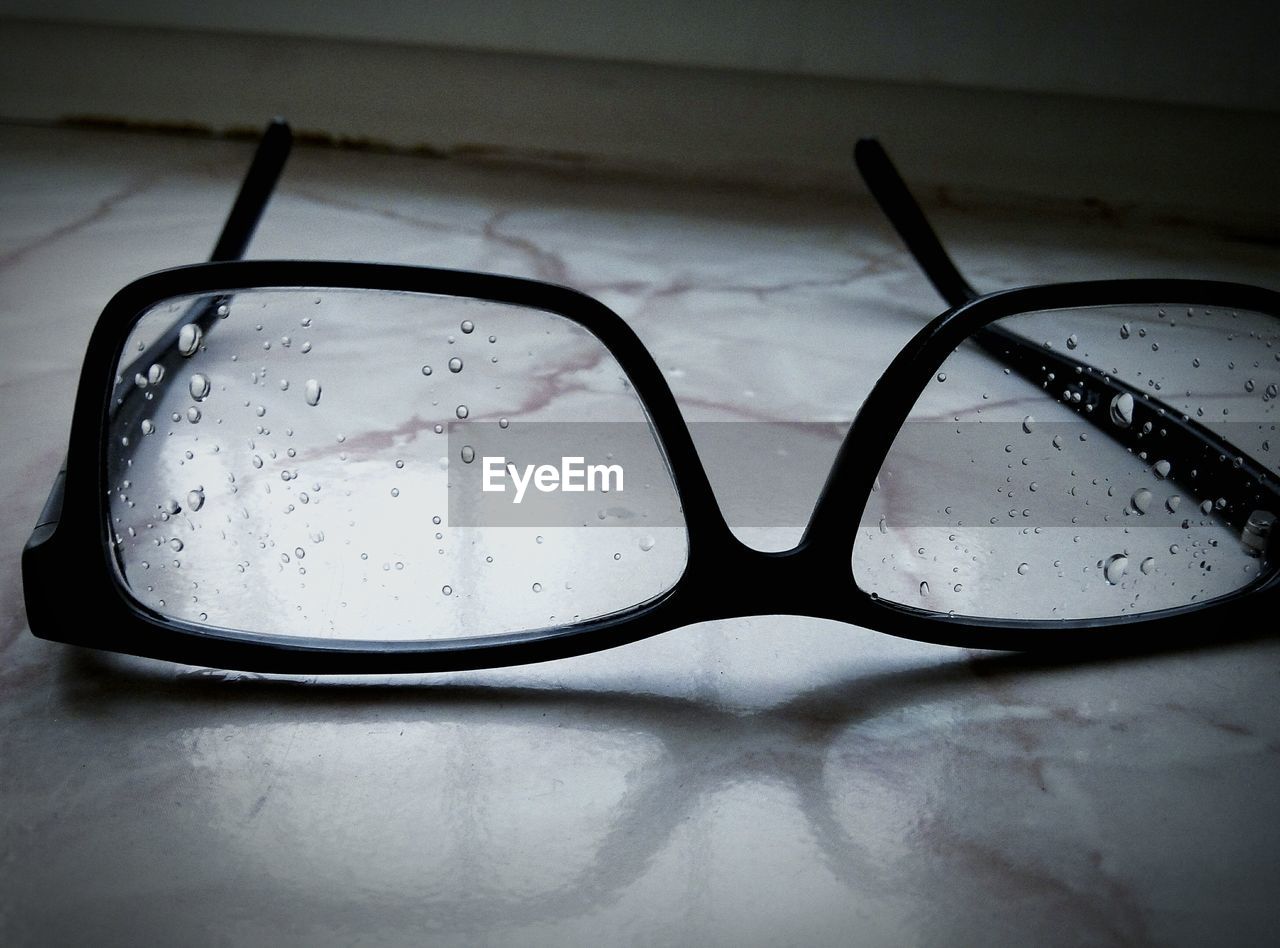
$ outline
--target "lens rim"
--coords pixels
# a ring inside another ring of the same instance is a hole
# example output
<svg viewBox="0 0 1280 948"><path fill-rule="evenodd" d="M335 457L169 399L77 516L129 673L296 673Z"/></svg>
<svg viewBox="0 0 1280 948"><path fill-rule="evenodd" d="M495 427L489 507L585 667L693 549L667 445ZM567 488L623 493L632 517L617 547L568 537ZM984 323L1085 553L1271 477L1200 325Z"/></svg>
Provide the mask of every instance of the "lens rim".
<svg viewBox="0 0 1280 948"><path fill-rule="evenodd" d="M838 534L846 545L850 575L858 525L871 496L871 488L901 428L922 392L953 351L996 320L1046 311L1116 306L1185 305L1253 311L1280 320L1280 293L1258 287L1215 281L1168 279L1134 279L1039 285L991 293L945 312L923 329L896 357L867 398L839 453L810 525L815 543L833 543ZM1280 564L1272 554L1270 571L1235 592L1201 603L1134 615L1073 619L1015 619L977 616L951 616L880 598L859 586L881 630L914 639L985 648L1072 648L1103 643L1080 643L1079 631L1108 629L1125 648L1160 636L1193 637L1196 630L1184 620L1193 613L1199 622L1210 609L1232 610L1239 601L1261 593L1271 600L1280 594ZM941 637L937 622L950 632Z"/></svg>
<svg viewBox="0 0 1280 948"><path fill-rule="evenodd" d="M356 672L434 670L514 664L594 650L654 633L625 624L671 596L682 581L648 603L568 628L551 628L473 638L368 643L357 640L324 640L212 630L161 615L133 600L110 568L110 539L106 514L106 442L113 381L129 331L140 316L159 303L174 298L287 287L405 292L468 298L542 310L566 318L593 334L621 365L654 427L655 437L666 456L685 516L691 559L696 538L727 530L670 391L646 349L622 319L596 300L568 288L521 278L422 267L306 261L236 261L193 265L150 274L124 287L108 302L93 331L86 352L75 404L60 514L36 529L24 552L23 569L29 621L34 634L54 640L192 663L255 670ZM78 602L93 602L97 622L85 622L80 611L67 608L67 577L75 577Z"/></svg>
<svg viewBox="0 0 1280 948"><path fill-rule="evenodd" d="M1061 405L1105 441L1116 443L1137 460L1155 445L1143 433L1160 428L1160 457L1172 459L1183 473L1191 470L1196 482L1178 484L1182 490L1193 490L1200 496L1226 497L1234 500L1219 513L1229 530L1242 531L1253 510L1280 510L1280 491L1275 474L1213 429L1166 402L1164 393L1147 391L1083 358L1077 358L1069 349L1060 351L1001 324L1030 317L1040 320L1046 329L1056 320L1088 315L1110 319L1120 310L1130 318L1138 312L1155 312L1149 305L1129 306L1113 303L1102 306L1065 308L1017 313L989 327L977 329L967 339L989 364L1039 389L1050 389L1043 395L1051 403ZM1109 407L1120 395L1131 399L1131 418L1122 426L1112 425ZM855 583L869 560L858 561L858 542L870 543L865 530L854 546ZM1158 309L1161 316L1181 310L1186 304L1165 299ZM914 597L906 599L879 590L881 598L911 607ZM1242 308L1208 307L1198 323L1213 309L1224 318ZM984 621L1002 617L992 613L964 613ZM912 420L907 420L895 436L894 448ZM1245 589L1265 577L1253 576L1238 588ZM1136 614L1154 614L1165 609L1145 607ZM938 366L942 372L950 371L947 363L954 351ZM1263 321L1275 319L1274 314L1256 313ZM1113 621L1115 614L1105 612L1096 617ZM921 392L927 398L932 378ZM1205 598L1209 603L1227 592ZM1251 338L1239 329L1233 335ZM1172 332L1174 319L1164 327Z"/></svg>
<svg viewBox="0 0 1280 948"><path fill-rule="evenodd" d="M51 640L195 665L297 674L376 674L459 670L522 664L599 651L696 622L752 615L797 614L832 619L911 639L973 648L1088 650L1145 649L1206 641L1206 616L1222 617L1210 633L1219 642L1222 628L1252 628L1229 619L1278 602L1280 583L1276 572L1231 596L1160 613L1093 620L1002 620L949 617L877 599L857 586L852 571L852 546L871 485L914 401L948 355L979 327L1018 313L1069 307L1154 304L1173 299L1185 304L1248 309L1280 317L1280 294L1261 288L1213 281L1129 280L1043 285L994 293L949 310L924 327L892 361L872 390L844 440L800 544L786 552L761 552L742 545L726 524L674 397L652 356L625 322L601 302L571 289L521 278L421 267L312 261L234 261L187 266L148 275L126 286L107 304L91 336L77 391L61 510L54 505L23 550L23 577L29 624L35 635ZM139 315L162 300L183 296L279 287L372 289L459 296L539 309L570 319L597 337L630 379L669 461L689 532L686 570L671 589L646 604L573 626L467 639L367 643L212 631L163 616L138 604L120 588L109 562L105 443L114 373L129 330Z"/></svg>

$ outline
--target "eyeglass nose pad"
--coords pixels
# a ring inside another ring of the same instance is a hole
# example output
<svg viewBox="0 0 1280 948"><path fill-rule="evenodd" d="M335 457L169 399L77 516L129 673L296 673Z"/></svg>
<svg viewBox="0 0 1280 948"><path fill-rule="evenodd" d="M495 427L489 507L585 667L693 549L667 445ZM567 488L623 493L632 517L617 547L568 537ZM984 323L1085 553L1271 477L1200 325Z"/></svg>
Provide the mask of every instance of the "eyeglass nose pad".
<svg viewBox="0 0 1280 948"><path fill-rule="evenodd" d="M1275 529L1276 515L1270 511L1259 509L1250 513L1242 530L1241 539L1245 546L1262 558L1264 570L1268 567L1273 574L1280 565L1280 532Z"/></svg>

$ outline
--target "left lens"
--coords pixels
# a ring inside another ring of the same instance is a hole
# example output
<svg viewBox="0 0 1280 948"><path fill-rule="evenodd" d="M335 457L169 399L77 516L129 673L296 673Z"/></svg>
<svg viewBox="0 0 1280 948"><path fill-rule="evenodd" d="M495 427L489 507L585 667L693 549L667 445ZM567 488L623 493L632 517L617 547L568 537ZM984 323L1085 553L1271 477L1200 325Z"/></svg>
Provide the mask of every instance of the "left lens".
<svg viewBox="0 0 1280 948"><path fill-rule="evenodd" d="M624 371L601 342L571 320L552 313L480 300L375 290L256 289L166 301L141 316L121 354L107 446L108 515L119 582L138 602L170 618L243 633L379 641L477 637L571 625L648 602L673 586L683 571L688 547L675 488L655 433ZM545 426L559 432L557 447L588 465L624 467L631 480L610 477L600 494L568 494L577 506L542 505L551 513L538 522L475 514L475 504L455 501L491 452L522 460ZM483 430L484 438L460 435L462 426Z"/></svg>
<svg viewBox="0 0 1280 948"><path fill-rule="evenodd" d="M953 351L922 392L891 447L860 523L852 559L858 586L886 600L944 614L1013 619L1088 619L1136 615L1202 604L1247 587L1269 572L1270 527L1280 509L1276 487L1280 321L1268 314L1198 306L1100 306L1029 313L1000 320Z"/></svg>

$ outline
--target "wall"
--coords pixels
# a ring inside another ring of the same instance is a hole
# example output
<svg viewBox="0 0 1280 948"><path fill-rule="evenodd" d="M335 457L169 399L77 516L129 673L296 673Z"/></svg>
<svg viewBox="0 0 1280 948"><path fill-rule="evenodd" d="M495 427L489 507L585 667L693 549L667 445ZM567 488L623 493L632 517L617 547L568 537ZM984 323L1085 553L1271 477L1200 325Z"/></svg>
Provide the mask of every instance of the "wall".
<svg viewBox="0 0 1280 948"><path fill-rule="evenodd" d="M1150 4L1069 0L1054 7L982 0L956 5L781 0L624 3L529 2L308 4L298 0L235 0L203 5L141 0L109 7L80 0L0 0L0 117L37 122L87 116L241 129L281 112L305 129L402 146L561 157L693 176L849 188L848 148L855 136L875 131L888 141L912 177L931 185L1153 204L1205 217L1267 219L1280 200L1272 174L1280 135L1280 73L1272 63L1280 5L1168 3L1153 17Z"/></svg>
<svg viewBox="0 0 1280 948"><path fill-rule="evenodd" d="M1266 2L1206 3L1201 0L1061 0L1056 4L995 0L871 2L867 0L603 0L436 0L367 0L361 3L318 3L313 0L222 0L216 3L175 3L171 0L137 0L109 5L97 0L0 0L0 15L71 21L389 42L416 45L856 79L935 83L1005 90L1081 94L1239 108L1280 109L1280 70L1275 69L1275 45L1280 27L1280 6Z"/></svg>

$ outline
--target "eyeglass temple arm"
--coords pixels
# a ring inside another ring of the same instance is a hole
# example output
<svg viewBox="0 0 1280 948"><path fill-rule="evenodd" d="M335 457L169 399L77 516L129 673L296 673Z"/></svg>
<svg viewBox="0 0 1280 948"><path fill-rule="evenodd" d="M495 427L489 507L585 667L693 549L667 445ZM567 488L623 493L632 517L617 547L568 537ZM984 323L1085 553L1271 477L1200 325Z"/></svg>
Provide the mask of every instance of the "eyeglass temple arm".
<svg viewBox="0 0 1280 948"><path fill-rule="evenodd" d="M290 154L293 135L287 122L277 117L270 122L264 132L210 257L211 262L231 261L242 258L255 232ZM28 545L36 545L48 536L60 518L64 492L66 464L65 457ZM180 325L193 321L204 323L211 318L214 308L206 302L198 306L198 311L185 313L162 337L157 348L164 352L172 350ZM139 365L152 361L148 353L134 361ZM123 373L126 378L131 377L138 366L132 365Z"/></svg>
<svg viewBox="0 0 1280 948"><path fill-rule="evenodd" d="M281 118L275 118L268 125L260 141L210 258L212 262L236 260L242 258L267 206L291 151L292 135L289 125Z"/></svg>
<svg viewBox="0 0 1280 948"><path fill-rule="evenodd" d="M291 150L292 134L287 122L276 117L267 126L242 181L236 198L226 218L210 258L211 262L235 261L242 258L255 232L282 172ZM229 302L230 296L215 299L211 297L195 301L143 352L121 371L121 375L128 379L140 372L144 374L151 363L158 362L167 369L175 358L176 345L182 326L192 322L206 331L214 321L218 303ZM126 401L138 393L130 388L123 396ZM113 407L113 415L123 406L121 402Z"/></svg>
<svg viewBox="0 0 1280 948"><path fill-rule="evenodd" d="M874 138L862 138L856 144L854 150L855 163L868 189L932 284L949 306L956 307L979 296L960 272L945 249L921 208L879 141Z"/></svg>

